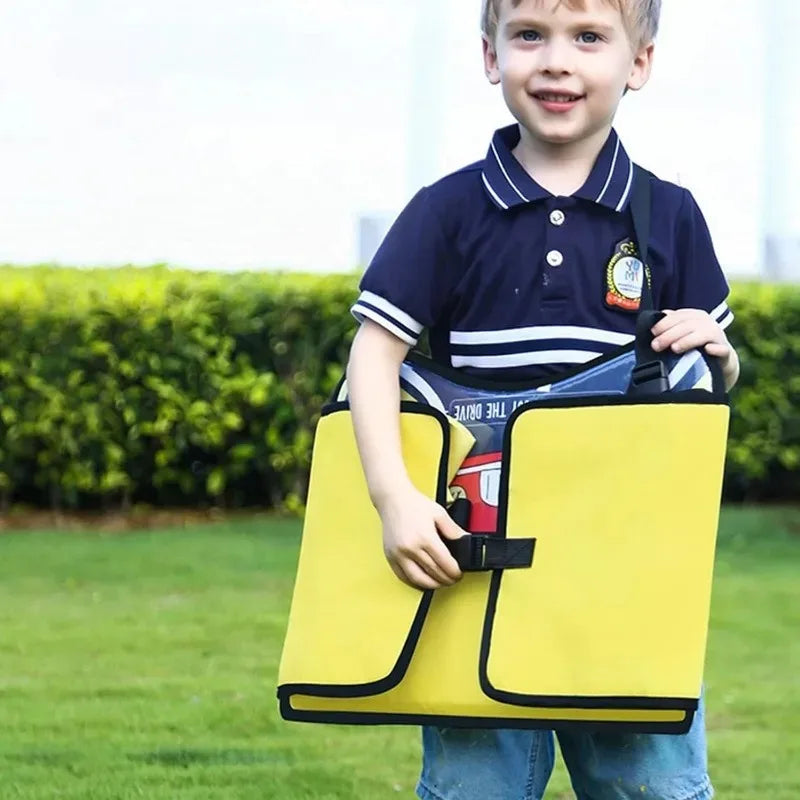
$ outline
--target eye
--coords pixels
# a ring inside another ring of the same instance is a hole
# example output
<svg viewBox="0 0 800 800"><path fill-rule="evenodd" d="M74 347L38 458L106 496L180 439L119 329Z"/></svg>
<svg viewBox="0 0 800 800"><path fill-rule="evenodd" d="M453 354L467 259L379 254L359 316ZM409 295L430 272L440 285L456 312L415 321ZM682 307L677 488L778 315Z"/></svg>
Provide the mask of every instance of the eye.
<svg viewBox="0 0 800 800"><path fill-rule="evenodd" d="M589 31L587 31L580 34L579 39L582 44L595 44L601 41L601 38L599 34Z"/></svg>
<svg viewBox="0 0 800 800"><path fill-rule="evenodd" d="M524 30L519 33L520 38L524 41L530 43L539 41L541 38L540 34L534 30Z"/></svg>

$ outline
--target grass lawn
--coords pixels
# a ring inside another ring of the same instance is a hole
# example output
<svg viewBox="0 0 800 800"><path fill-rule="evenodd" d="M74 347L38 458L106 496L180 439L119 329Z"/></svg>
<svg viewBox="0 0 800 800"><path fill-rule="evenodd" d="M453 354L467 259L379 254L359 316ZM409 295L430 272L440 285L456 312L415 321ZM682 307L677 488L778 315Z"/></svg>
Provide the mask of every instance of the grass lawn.
<svg viewBox="0 0 800 800"><path fill-rule="evenodd" d="M277 717L274 688L299 541L298 523L257 517L251 521L166 531L121 534L25 533L0 535L0 798L150 799L251 798L285 800L374 800L412 796L418 765L418 734L414 728L351 728L286 724ZM724 512L717 566L707 675L711 773L722 800L798 800L800 790L800 511L743 509ZM572 798L560 764L547 795L549 800Z"/></svg>

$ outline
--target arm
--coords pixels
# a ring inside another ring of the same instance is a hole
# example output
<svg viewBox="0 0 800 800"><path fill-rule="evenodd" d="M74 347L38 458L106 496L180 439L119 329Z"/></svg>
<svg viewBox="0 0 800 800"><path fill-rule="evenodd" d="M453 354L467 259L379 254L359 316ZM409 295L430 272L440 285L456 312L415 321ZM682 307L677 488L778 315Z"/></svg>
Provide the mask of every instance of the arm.
<svg viewBox="0 0 800 800"><path fill-rule="evenodd" d="M458 538L466 533L451 520L445 509L418 491L411 482L402 459L399 417L399 368L410 346L367 318L358 331L352 346L347 372L349 395L356 439L371 499L382 521L384 551L393 572L406 583L426 590L454 584L462 576L458 565L443 543L441 537Z"/></svg>

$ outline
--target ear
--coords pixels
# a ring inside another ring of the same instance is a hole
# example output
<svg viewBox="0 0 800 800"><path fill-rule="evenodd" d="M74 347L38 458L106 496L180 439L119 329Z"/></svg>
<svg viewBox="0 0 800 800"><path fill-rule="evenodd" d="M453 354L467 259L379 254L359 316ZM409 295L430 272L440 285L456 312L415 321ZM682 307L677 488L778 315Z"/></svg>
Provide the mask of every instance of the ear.
<svg viewBox="0 0 800 800"><path fill-rule="evenodd" d="M498 65L497 53L494 45L484 33L482 38L483 54L485 74L492 85L496 85L500 83L500 71Z"/></svg>
<svg viewBox="0 0 800 800"><path fill-rule="evenodd" d="M651 74L654 52L654 42L641 47L635 56L627 84L627 88L634 91L641 89L649 79Z"/></svg>

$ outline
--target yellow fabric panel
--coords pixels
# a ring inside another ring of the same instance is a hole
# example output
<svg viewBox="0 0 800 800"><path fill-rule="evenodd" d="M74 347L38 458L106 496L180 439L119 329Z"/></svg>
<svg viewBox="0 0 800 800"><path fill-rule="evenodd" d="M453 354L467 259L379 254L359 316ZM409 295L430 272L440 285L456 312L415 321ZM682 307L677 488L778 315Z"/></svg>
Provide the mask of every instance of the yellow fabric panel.
<svg viewBox="0 0 800 800"><path fill-rule="evenodd" d="M458 585L436 592L408 673L400 686L378 695L364 698L323 698L294 695L291 700L292 707L298 710L402 714L438 715L518 719L535 718L557 721L609 721L677 723L685 720L685 712L678 710L590 710L530 708L509 705L492 700L482 692L478 677L478 658L490 574L471 573L465 575Z"/></svg>
<svg viewBox="0 0 800 800"><path fill-rule="evenodd" d="M453 417L446 417L450 432L450 450L448 464L448 485L474 445L475 438L467 427ZM408 402L418 402L412 395L405 390L401 390L401 400ZM448 502L453 501L448 489Z"/></svg>
<svg viewBox="0 0 800 800"><path fill-rule="evenodd" d="M420 592L401 583L390 569L383 554L380 519L371 504L356 445L350 411L339 411L321 418L315 438L307 508L294 593L279 674L279 683L362 684L382 679L391 672L405 642L422 597ZM432 498L436 496L444 439L442 423L431 414L401 413L401 433L404 460L415 487ZM452 442L453 473L474 441L468 431Z"/></svg>
<svg viewBox="0 0 800 800"><path fill-rule="evenodd" d="M495 618L488 667L489 680L496 689L528 695L675 697L698 698L701 685L729 408L721 405L656 404L566 408L538 408L524 412L514 423L511 444L507 536L537 538L533 569L504 571Z"/></svg>
<svg viewBox="0 0 800 800"><path fill-rule="evenodd" d="M458 421L451 417L446 417L448 423L450 440L450 447L448 456L447 473L447 482L448 486L455 476L458 470L473 447L475 442L475 438L466 426ZM448 499L450 499L448 490Z"/></svg>

